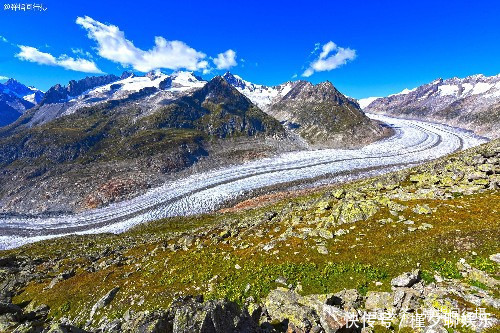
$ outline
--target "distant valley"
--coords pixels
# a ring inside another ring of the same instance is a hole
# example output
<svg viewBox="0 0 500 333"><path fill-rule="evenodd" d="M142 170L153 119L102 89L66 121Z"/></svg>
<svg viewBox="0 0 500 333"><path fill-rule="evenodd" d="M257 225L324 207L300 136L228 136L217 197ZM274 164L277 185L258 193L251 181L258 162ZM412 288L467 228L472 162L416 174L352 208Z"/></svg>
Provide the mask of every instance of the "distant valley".
<svg viewBox="0 0 500 333"><path fill-rule="evenodd" d="M385 97L363 99L359 101L365 111L402 117L440 122L474 131L478 134L497 139L500 135L500 74L489 77L479 74L463 78L438 79L413 89L406 89L399 93Z"/></svg>

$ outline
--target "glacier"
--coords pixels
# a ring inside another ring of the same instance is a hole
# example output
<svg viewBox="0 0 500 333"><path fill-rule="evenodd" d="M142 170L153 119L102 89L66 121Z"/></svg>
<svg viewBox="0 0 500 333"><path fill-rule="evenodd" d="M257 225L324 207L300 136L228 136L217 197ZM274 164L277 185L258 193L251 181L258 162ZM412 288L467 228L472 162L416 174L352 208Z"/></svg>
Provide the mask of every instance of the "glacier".
<svg viewBox="0 0 500 333"><path fill-rule="evenodd" d="M193 175L167 183L132 199L112 204L108 206L71 215L64 215L53 217L4 217L0 218L0 249L8 249L41 240L73 234L118 233L123 232L138 224L174 216L184 216L211 212L220 208L226 203L245 198L249 192L270 186L327 176L332 181L346 181L358 177L385 173L403 166L411 166L487 142L487 140L468 131L435 123L402 119L382 115L366 114L371 118L385 123L391 126L395 132L393 136L358 149L331 149L296 151L282 154L278 156L251 161Z"/></svg>

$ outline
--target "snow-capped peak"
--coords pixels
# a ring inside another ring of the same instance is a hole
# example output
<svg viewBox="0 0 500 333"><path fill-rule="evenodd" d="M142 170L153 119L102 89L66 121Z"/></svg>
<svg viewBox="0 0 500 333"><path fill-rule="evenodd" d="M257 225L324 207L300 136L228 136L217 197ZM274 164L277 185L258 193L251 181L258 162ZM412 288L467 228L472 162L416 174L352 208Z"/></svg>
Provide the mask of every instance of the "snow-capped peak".
<svg viewBox="0 0 500 333"><path fill-rule="evenodd" d="M240 76L227 72L222 76L227 82L248 98L255 104L262 109L266 109L273 101L286 95L294 86L297 82L288 82L275 86L268 86L252 83L243 79Z"/></svg>
<svg viewBox="0 0 500 333"><path fill-rule="evenodd" d="M0 93L2 93L17 97L25 100L33 104L39 103L43 97L43 92L40 90L32 86L27 86L12 78L10 78L3 84L0 83Z"/></svg>
<svg viewBox="0 0 500 333"><path fill-rule="evenodd" d="M126 77L125 78L103 86L98 87L89 92L89 95L93 95L105 93L112 93L114 98L120 98L124 97L130 93L138 91L145 88L155 88L172 91L183 91L195 88L202 88L206 82L192 73L192 72L181 71L168 75L159 71L148 72L145 76L127 75L121 75Z"/></svg>

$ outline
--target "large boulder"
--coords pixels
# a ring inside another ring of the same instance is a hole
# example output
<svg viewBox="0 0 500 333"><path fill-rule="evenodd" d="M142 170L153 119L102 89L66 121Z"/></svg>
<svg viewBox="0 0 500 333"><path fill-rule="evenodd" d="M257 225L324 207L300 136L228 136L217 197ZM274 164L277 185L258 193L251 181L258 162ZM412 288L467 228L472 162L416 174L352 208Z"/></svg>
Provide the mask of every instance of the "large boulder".
<svg viewBox="0 0 500 333"><path fill-rule="evenodd" d="M247 333L258 332L259 329L246 310L241 310L236 303L225 301L221 301L211 300L204 302L202 297L185 297L174 302L170 309L172 320L172 333L229 333L238 332Z"/></svg>
<svg viewBox="0 0 500 333"><path fill-rule="evenodd" d="M272 323L277 324L281 323L288 325L288 330L292 332L307 332L319 330L320 326L320 319L317 313L312 307L304 305L301 296L294 291L283 288L277 288L269 293L264 303Z"/></svg>
<svg viewBox="0 0 500 333"><path fill-rule="evenodd" d="M328 304L337 306L342 308L345 310L357 309L361 306L362 298L359 292L355 289L349 289L347 290L343 290L337 293L329 299Z"/></svg>
<svg viewBox="0 0 500 333"><path fill-rule="evenodd" d="M349 320L358 320L357 311L346 311L334 305L335 301L340 298L333 295L315 295L301 296L294 291L283 288L279 288L271 291L265 301L265 305L271 323L277 325L281 323L288 332L304 333L321 332L331 333L342 332L349 332L354 330L354 326L349 328ZM346 297L345 304L354 304L358 297L349 292L342 294Z"/></svg>

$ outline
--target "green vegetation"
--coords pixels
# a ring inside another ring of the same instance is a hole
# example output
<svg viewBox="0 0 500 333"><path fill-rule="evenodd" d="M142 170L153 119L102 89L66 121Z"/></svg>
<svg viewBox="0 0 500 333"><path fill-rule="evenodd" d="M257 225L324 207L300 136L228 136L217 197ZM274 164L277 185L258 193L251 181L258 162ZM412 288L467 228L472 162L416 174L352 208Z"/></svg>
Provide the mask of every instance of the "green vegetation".
<svg viewBox="0 0 500 333"><path fill-rule="evenodd" d="M457 279L461 278L461 275L456 266L456 263L445 259L441 259L443 260L436 261L432 261L430 264L431 267L443 277L445 278L452 279L452 278Z"/></svg>
<svg viewBox="0 0 500 333"><path fill-rule="evenodd" d="M480 270L492 274L498 273L499 271L499 264L494 262L487 258L477 256L470 260L470 264Z"/></svg>

